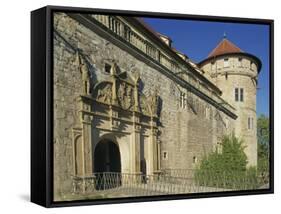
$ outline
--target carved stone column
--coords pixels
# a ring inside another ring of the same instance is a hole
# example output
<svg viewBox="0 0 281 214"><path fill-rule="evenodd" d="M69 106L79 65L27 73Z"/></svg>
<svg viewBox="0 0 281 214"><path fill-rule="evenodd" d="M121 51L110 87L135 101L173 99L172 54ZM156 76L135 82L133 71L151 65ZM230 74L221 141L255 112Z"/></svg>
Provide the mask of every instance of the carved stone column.
<svg viewBox="0 0 281 214"><path fill-rule="evenodd" d="M139 124L139 114L138 116L136 112L133 112L133 118L132 116L133 124L133 130L131 134L130 152L131 168L131 173L141 174L140 169L140 130L141 128Z"/></svg>
<svg viewBox="0 0 281 214"><path fill-rule="evenodd" d="M157 171L160 172L161 168L161 143L159 139L157 139Z"/></svg>
<svg viewBox="0 0 281 214"><path fill-rule="evenodd" d="M151 117L151 124L149 140L148 149L148 174L151 175L152 175L157 172L157 153L158 153L157 148L157 136L158 130L156 126L156 122L154 119L154 117Z"/></svg>
<svg viewBox="0 0 281 214"><path fill-rule="evenodd" d="M78 167L82 168L78 170L82 173L78 176L84 177L92 174L92 138L91 134L92 128L92 121L93 117L91 114L91 103L90 99L86 96L81 96L79 101L80 105L79 115L80 119L81 128L82 128L81 132L82 136L82 141L80 150L82 151L82 158L81 156L82 164ZM87 188L85 180L83 178L82 183L82 191L85 192Z"/></svg>

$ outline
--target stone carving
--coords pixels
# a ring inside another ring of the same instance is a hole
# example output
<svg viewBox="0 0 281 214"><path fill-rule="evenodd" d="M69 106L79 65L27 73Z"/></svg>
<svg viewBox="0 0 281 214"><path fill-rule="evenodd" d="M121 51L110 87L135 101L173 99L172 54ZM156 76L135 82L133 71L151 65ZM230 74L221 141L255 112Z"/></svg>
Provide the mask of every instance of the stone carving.
<svg viewBox="0 0 281 214"><path fill-rule="evenodd" d="M96 100L104 103L111 104L112 98L112 84L110 83L102 83L104 84L100 84L97 90L97 93Z"/></svg>
<svg viewBox="0 0 281 214"><path fill-rule="evenodd" d="M112 75L116 75L117 73L117 65L114 61L114 64L113 62L110 70L110 74Z"/></svg>
<svg viewBox="0 0 281 214"><path fill-rule="evenodd" d="M76 54L76 58L78 65L79 70L82 75L83 89L83 93L86 94L90 94L90 80L88 67L84 58L77 52Z"/></svg>
<svg viewBox="0 0 281 214"><path fill-rule="evenodd" d="M133 106L134 102L134 98L133 87L125 82L121 82L119 85L117 93L118 100L119 104L122 108L126 110L131 108Z"/></svg>
<svg viewBox="0 0 281 214"><path fill-rule="evenodd" d="M146 115L150 115L151 113L150 109L148 105L147 100L145 96L145 95L141 94L138 96L140 96L139 100L141 101L139 103L141 112Z"/></svg>
<svg viewBox="0 0 281 214"><path fill-rule="evenodd" d="M134 110L139 111L143 114L149 116L158 116L159 101L158 90L156 89L148 96L144 95L139 88L139 84L140 78L139 72L135 72L131 77L126 72L122 72L117 75L117 66L114 62L111 69L111 78L107 81L98 83L94 88L94 92L93 95L96 100L103 103L107 104L114 105L118 104L122 109L127 110ZM116 96L117 103L113 102Z"/></svg>
<svg viewBox="0 0 281 214"><path fill-rule="evenodd" d="M119 125L120 127L121 122L117 120L112 120L111 123L111 128L114 129L118 129Z"/></svg>
<svg viewBox="0 0 281 214"><path fill-rule="evenodd" d="M158 111L159 101L158 90L153 91L155 92L150 96L150 98L151 112L153 115L157 115Z"/></svg>

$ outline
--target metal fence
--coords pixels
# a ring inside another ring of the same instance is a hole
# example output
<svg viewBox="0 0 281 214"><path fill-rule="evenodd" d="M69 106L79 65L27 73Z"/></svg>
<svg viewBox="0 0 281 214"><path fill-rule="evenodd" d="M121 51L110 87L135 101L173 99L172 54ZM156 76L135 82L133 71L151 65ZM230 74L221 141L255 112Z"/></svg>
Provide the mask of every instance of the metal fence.
<svg viewBox="0 0 281 214"><path fill-rule="evenodd" d="M215 192L241 190L256 189L262 186L256 176L250 175L243 173L236 173L225 172L225 173L209 171L197 172L193 170L182 170L163 170L161 174L153 175L134 174L110 172L96 173L90 176L86 176L82 177L76 176L73 177L73 194L100 195L106 195L106 197L146 196L155 195L181 194L186 193Z"/></svg>

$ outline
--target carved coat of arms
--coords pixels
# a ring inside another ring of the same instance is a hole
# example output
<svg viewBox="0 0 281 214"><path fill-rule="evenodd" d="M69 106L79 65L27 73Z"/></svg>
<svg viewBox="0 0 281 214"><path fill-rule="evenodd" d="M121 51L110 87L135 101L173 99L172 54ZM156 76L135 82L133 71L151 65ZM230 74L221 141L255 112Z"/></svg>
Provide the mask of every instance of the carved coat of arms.
<svg viewBox="0 0 281 214"><path fill-rule="evenodd" d="M117 94L118 100L118 102L121 107L126 110L131 108L134 104L134 91L132 86L124 82L121 82L118 88Z"/></svg>

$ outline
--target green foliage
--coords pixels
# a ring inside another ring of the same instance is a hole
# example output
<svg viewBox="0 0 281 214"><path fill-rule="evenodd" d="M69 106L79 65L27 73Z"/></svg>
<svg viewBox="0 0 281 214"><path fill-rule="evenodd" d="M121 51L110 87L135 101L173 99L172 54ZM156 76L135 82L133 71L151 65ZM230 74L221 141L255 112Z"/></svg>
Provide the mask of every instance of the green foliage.
<svg viewBox="0 0 281 214"><path fill-rule="evenodd" d="M246 169L247 161L247 157L244 151L243 141L242 141L237 138L232 134L232 135L223 137L221 145L221 149L217 148L215 152L211 153L202 160L200 167L200 169L204 170L221 171L245 171Z"/></svg>
<svg viewBox="0 0 281 214"><path fill-rule="evenodd" d="M210 153L208 156L204 157L200 164L199 168L195 172L195 179L198 185L217 187L233 189L247 189L256 188L258 185L257 173L255 168L251 168L247 169L247 157L244 151L243 141L238 139L233 134L229 136L224 136L222 140L221 148L217 148L215 152Z"/></svg>
<svg viewBox="0 0 281 214"><path fill-rule="evenodd" d="M257 127L258 147L258 173L261 178L263 183L268 183L269 181L269 133L269 118L264 115L260 115L257 120Z"/></svg>
<svg viewBox="0 0 281 214"><path fill-rule="evenodd" d="M260 144L267 145L268 147L269 141L269 119L268 117L264 115L260 115L257 120L257 129L258 143Z"/></svg>

